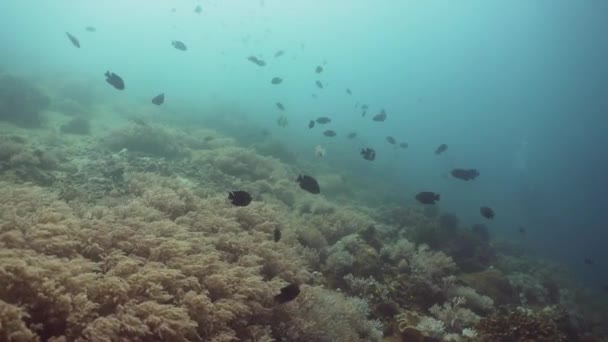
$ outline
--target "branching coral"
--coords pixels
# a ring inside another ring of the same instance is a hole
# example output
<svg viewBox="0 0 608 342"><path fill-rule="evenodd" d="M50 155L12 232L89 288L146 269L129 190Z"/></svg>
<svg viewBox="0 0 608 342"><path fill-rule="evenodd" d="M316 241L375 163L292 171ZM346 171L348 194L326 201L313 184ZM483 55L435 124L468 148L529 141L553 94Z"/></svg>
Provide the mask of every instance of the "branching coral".
<svg viewBox="0 0 608 342"><path fill-rule="evenodd" d="M517 309L512 311L496 313L481 321L478 326L478 330L483 340L484 341L503 342L512 341L523 342L527 341L550 342L555 342L566 341L564 334L558 328L555 322L539 313L522 309Z"/></svg>

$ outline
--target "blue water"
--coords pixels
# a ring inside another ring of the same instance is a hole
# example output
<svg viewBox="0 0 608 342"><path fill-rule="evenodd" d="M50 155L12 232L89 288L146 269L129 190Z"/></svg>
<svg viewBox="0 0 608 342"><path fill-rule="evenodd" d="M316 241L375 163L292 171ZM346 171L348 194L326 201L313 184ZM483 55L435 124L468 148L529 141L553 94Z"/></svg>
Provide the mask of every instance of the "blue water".
<svg viewBox="0 0 608 342"><path fill-rule="evenodd" d="M490 226L493 235L519 241L539 255L563 262L594 286L608 283L606 211L608 124L608 2L599 0L419 1L277 1L103 1L7 0L0 1L0 66L9 72L46 80L71 78L86 79L104 100L141 104L163 91L168 99L162 113L171 117L198 117L225 108L269 130L300 158L314 162L313 147L319 143L328 150L324 160L336 169L359 177L371 191L386 192L388 202L402 199L403 205L414 204L413 195L422 189L442 193L441 209L456 213L464 223L481 222L478 207L487 204L497 212ZM323 138L321 129L307 130L307 121L318 116L331 116L338 138ZM454 167L478 168L482 175L472 183L455 180L448 173ZM106 85L102 74L109 69L124 77L127 91L117 92ZM286 105L289 124L284 130L276 126L277 100ZM373 164L360 159L358 148L372 146L379 154ZM410 145L406 151L394 148L385 142L387 134ZM372 122L370 117L384 107L389 117L385 123ZM78 37L83 48L75 49L65 37L66 30ZM252 54L261 57L269 64L260 68L245 59ZM446 155L434 156L433 150L442 142L450 145ZM187 43L187 53L172 49L171 39ZM363 118L355 102L371 106L368 115ZM355 130L360 138L354 142L343 137ZM269 84L275 75L285 79L280 86ZM585 256L597 260L593 268L583 264ZM527 228L526 237L516 233L519 225ZM204 8L200 16L192 11L198 3ZM325 65L322 75L314 72L316 65ZM326 85L321 91L314 85L317 79ZM286 52L281 58L272 57L278 49ZM98 28L94 33L84 31L87 25Z"/></svg>

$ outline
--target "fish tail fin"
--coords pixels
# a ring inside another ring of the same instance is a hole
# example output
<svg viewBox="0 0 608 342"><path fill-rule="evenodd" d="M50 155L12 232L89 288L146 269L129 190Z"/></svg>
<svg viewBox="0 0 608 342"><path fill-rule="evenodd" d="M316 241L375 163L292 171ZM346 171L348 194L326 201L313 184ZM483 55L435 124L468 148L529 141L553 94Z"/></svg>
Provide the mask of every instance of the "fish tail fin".
<svg viewBox="0 0 608 342"><path fill-rule="evenodd" d="M435 200L438 201L440 200L440 195L438 194L435 195Z"/></svg>

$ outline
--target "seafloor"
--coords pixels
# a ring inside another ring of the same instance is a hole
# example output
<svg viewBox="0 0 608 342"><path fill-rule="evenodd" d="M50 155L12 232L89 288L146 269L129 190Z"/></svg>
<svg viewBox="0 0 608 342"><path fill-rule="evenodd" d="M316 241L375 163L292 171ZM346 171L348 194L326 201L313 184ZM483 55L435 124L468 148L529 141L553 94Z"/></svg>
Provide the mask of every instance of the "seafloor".
<svg viewBox="0 0 608 342"><path fill-rule="evenodd" d="M486 226L467 227L455 215L417 206L407 207L382 199L381 195L327 164L299 158L271 135L276 126L263 129L249 124L229 107L169 111L147 103L139 104L103 99L87 80L72 80L46 87L44 78L31 82L6 74L0 76L0 341L550 341L606 341L608 311L605 296L582 287L562 268L530 257L517 243L491 239ZM294 181L302 169L312 171L323 189L319 196L304 192ZM236 207L227 202L227 190L248 190L255 199L248 207ZM280 305L274 298L281 288L295 282L302 291L294 300ZM281 231L281 239L275 243L274 230Z"/></svg>

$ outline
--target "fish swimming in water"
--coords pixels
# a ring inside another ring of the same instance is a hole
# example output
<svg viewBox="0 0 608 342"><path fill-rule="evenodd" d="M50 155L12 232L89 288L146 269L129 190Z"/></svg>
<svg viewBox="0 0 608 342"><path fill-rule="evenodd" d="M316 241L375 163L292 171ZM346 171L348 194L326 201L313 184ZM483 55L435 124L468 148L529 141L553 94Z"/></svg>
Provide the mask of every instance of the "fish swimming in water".
<svg viewBox="0 0 608 342"><path fill-rule="evenodd" d="M228 199L230 200L233 205L242 207L246 206L250 204L252 200L252 197L248 192L244 191L230 191L228 195Z"/></svg>
<svg viewBox="0 0 608 342"><path fill-rule="evenodd" d="M277 124L278 126L283 128L287 126L288 125L288 121L286 116L282 115L277 119Z"/></svg>
<svg viewBox="0 0 608 342"><path fill-rule="evenodd" d="M356 132L352 132L348 134L347 137L348 139L352 139L356 137L357 135L357 133Z"/></svg>
<svg viewBox="0 0 608 342"><path fill-rule="evenodd" d="M194 10L195 13L200 14L202 11L202 7L201 5L197 5Z"/></svg>
<svg viewBox="0 0 608 342"><path fill-rule="evenodd" d="M172 41L172 43L171 43L174 48L181 51L186 51L187 49L186 45L183 42L179 41Z"/></svg>
<svg viewBox="0 0 608 342"><path fill-rule="evenodd" d="M323 135L327 137L334 137L338 134L335 131L331 130L328 130L324 131Z"/></svg>
<svg viewBox="0 0 608 342"><path fill-rule="evenodd" d="M281 294L274 296L274 301L280 304L286 303L293 300L299 295L300 291L299 286L296 284L290 284L280 289Z"/></svg>
<svg viewBox="0 0 608 342"><path fill-rule="evenodd" d="M352 91L348 88L346 88L346 92L348 95L352 95Z"/></svg>
<svg viewBox="0 0 608 342"><path fill-rule="evenodd" d="M403 149L407 149L409 145L407 144L409 143L403 142L399 144L399 148L400 147Z"/></svg>
<svg viewBox="0 0 608 342"><path fill-rule="evenodd" d="M284 55L284 50L281 50L277 51L274 55L275 58L282 57L280 56Z"/></svg>
<svg viewBox="0 0 608 342"><path fill-rule="evenodd" d="M164 102L165 98L164 93L161 93L153 98L151 102L156 105L162 105Z"/></svg>
<svg viewBox="0 0 608 342"><path fill-rule="evenodd" d="M246 59L248 60L255 64L259 66L264 66L267 64L264 61L254 56L251 56Z"/></svg>
<svg viewBox="0 0 608 342"><path fill-rule="evenodd" d="M273 236L274 242L278 242L281 238L282 234L281 233L281 229L280 231L279 227L275 227L275 229L273 233Z"/></svg>
<svg viewBox="0 0 608 342"><path fill-rule="evenodd" d="M366 116L367 112L367 111L369 107L367 104L364 104L360 107L362 108L362 112L361 116L364 117Z"/></svg>
<svg viewBox="0 0 608 342"><path fill-rule="evenodd" d="M376 154L375 150L371 148L364 148L361 150L361 154L365 160L371 161L375 160Z"/></svg>
<svg viewBox="0 0 608 342"><path fill-rule="evenodd" d="M276 85L280 84L281 82L282 84L283 79L279 77L273 77L271 80L271 84Z"/></svg>
<svg viewBox="0 0 608 342"><path fill-rule="evenodd" d="M92 26L87 26L85 29L86 31L91 32L96 32L96 28Z"/></svg>
<svg viewBox="0 0 608 342"><path fill-rule="evenodd" d="M451 175L456 178L467 181L469 180L473 180L480 175L479 171L475 169L464 169L456 168L451 171Z"/></svg>
<svg viewBox="0 0 608 342"><path fill-rule="evenodd" d="M387 142L393 145L397 144L396 143L396 139L395 138L391 136L387 136L386 138Z"/></svg>
<svg viewBox="0 0 608 342"><path fill-rule="evenodd" d="M310 120L308 126L309 129L311 129L315 126L315 122L314 120Z"/></svg>
<svg viewBox="0 0 608 342"><path fill-rule="evenodd" d="M317 181L317 180L310 176L306 175L299 175L296 180L299 184L300 188L309 192L313 194L319 194L320 192L320 187Z"/></svg>
<svg viewBox="0 0 608 342"><path fill-rule="evenodd" d="M494 210L486 206L482 206L481 208L480 206L480 214L484 217L488 219L493 219L495 215Z"/></svg>
<svg viewBox="0 0 608 342"><path fill-rule="evenodd" d="M381 113L376 114L372 119L374 121L378 122L382 122L386 120L387 116L387 115L384 109L383 109L379 112Z"/></svg>
<svg viewBox="0 0 608 342"><path fill-rule="evenodd" d="M526 228L522 226L519 226L518 231L520 234L525 235L527 232Z"/></svg>
<svg viewBox="0 0 608 342"><path fill-rule="evenodd" d="M315 156L319 158L324 156L326 154L326 150L320 145L317 145L315 148Z"/></svg>
<svg viewBox="0 0 608 342"><path fill-rule="evenodd" d="M331 122L331 118L327 117L320 117L316 119L316 123L321 124L326 124Z"/></svg>
<svg viewBox="0 0 608 342"><path fill-rule="evenodd" d="M323 67L319 65L319 66L316 67L315 72L318 73L322 73L323 71Z"/></svg>
<svg viewBox="0 0 608 342"><path fill-rule="evenodd" d="M317 80L315 83L317 87L321 89L323 88L323 83L322 85L321 81Z"/></svg>
<svg viewBox="0 0 608 342"><path fill-rule="evenodd" d="M285 109L284 105L280 102L276 102L276 105L279 110L284 111Z"/></svg>
<svg viewBox="0 0 608 342"><path fill-rule="evenodd" d="M75 47L80 48L80 44L78 39L74 36L68 32L66 32L66 34L70 41Z"/></svg>
<svg viewBox="0 0 608 342"><path fill-rule="evenodd" d="M435 154L438 155L439 155L444 152L448 149L448 145L446 144L441 144L440 147L439 145L435 151Z"/></svg>
<svg viewBox="0 0 608 342"><path fill-rule="evenodd" d="M440 195L433 192L425 191L421 192L419 192L415 197L415 199L424 204L435 204L435 202L440 200Z"/></svg>
<svg viewBox="0 0 608 342"><path fill-rule="evenodd" d="M108 70L105 74L106 78L106 81L110 84L115 88L119 90L124 90L125 86L124 82L121 77L114 73L109 71Z"/></svg>

